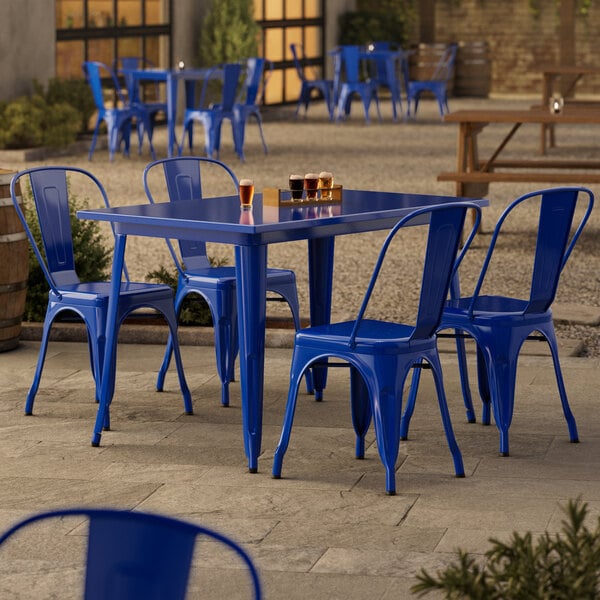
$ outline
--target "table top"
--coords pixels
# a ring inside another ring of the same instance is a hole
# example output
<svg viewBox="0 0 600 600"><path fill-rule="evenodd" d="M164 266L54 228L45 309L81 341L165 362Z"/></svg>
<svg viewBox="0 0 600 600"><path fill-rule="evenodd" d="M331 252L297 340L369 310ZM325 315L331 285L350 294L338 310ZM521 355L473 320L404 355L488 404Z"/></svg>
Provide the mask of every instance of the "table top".
<svg viewBox="0 0 600 600"><path fill-rule="evenodd" d="M209 68L196 68L176 69L154 68L134 68L136 69L121 68L119 71L125 75L129 75L137 79L165 81L169 78L176 79L202 79L218 69L211 67Z"/></svg>
<svg viewBox="0 0 600 600"><path fill-rule="evenodd" d="M343 201L309 206L302 202L293 207L281 207L263 206L261 194L255 194L253 210L250 215L241 211L238 196L230 196L187 201L150 203L104 209L88 209L77 211L78 218L112 222L118 234L174 238L247 245L256 245L371 231L391 228L398 220L416 208L451 202L464 201L472 202L480 206L486 206L490 203L485 199L457 198L453 196L446 196L369 191L343 189Z"/></svg>
<svg viewBox="0 0 600 600"><path fill-rule="evenodd" d="M461 110L450 113L444 116L444 121L448 122L469 123L549 123L557 124L562 123L582 124L591 123L600 123L600 108L594 107L565 106L560 114L550 113L548 108L516 109L498 109L488 110L484 109L472 110Z"/></svg>
<svg viewBox="0 0 600 600"><path fill-rule="evenodd" d="M543 74L569 75L588 74L600 74L600 66L584 65L543 65L540 69Z"/></svg>

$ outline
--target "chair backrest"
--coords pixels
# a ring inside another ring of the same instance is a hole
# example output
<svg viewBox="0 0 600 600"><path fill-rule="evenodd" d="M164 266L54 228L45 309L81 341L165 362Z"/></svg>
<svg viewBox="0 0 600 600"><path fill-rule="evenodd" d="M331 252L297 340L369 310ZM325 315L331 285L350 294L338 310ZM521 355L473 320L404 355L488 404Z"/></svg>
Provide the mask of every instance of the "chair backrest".
<svg viewBox="0 0 600 600"><path fill-rule="evenodd" d="M432 74L431 79L433 81L448 81L453 77L455 60L458 46L455 44L449 44L437 64Z"/></svg>
<svg viewBox="0 0 600 600"><path fill-rule="evenodd" d="M241 103L247 106L253 106L262 103L262 101L268 80L273 69L273 63L265 58L252 57L247 59L245 69L245 80L239 98Z"/></svg>
<svg viewBox="0 0 600 600"><path fill-rule="evenodd" d="M248 571L255 600L261 598L262 594L258 572L247 552L229 537L208 528L160 515L132 511L101 509L76 508L46 512L34 515L16 524L0 536L0 545L18 531L39 521L51 519L79 518L89 520L87 553L85 571L84 599L89 600L146 600L151 598L176 600L185 599L194 552L198 548L197 539L207 538L225 545L236 553ZM211 547L204 545L206 551Z"/></svg>
<svg viewBox="0 0 600 600"><path fill-rule="evenodd" d="M225 112L232 112L236 100L242 67L240 63L227 63L221 66L223 72L222 81L222 93L221 100L219 104L220 109Z"/></svg>
<svg viewBox="0 0 600 600"><path fill-rule="evenodd" d="M111 86L115 102L120 102L124 105L126 101L115 73L108 65L98 61L85 61L82 66L85 78L90 86L96 107L100 111L104 112L106 110L104 97L103 84L103 79L109 81Z"/></svg>
<svg viewBox="0 0 600 600"><path fill-rule="evenodd" d="M290 43L290 48L292 55L294 65L298 76L301 81L305 81L306 79L302 62L305 60L305 56L303 46L300 44Z"/></svg>
<svg viewBox="0 0 600 600"><path fill-rule="evenodd" d="M336 68L338 71L338 80L344 73L344 78L346 83L354 84L360 82L360 48L356 45L339 46L339 56L336 61Z"/></svg>
<svg viewBox="0 0 600 600"><path fill-rule="evenodd" d="M70 220L69 199L69 186L68 175L77 173L87 178L96 186L105 206L109 207L107 195L100 181L88 171L73 167L59 167L50 166L28 169L17 173L12 179L10 189L13 202L37 259L50 287L55 294L59 295L58 290L60 286L79 283L74 256L74 250ZM17 188L26 189L25 178L29 182L37 216L43 249L39 247L36 239L27 222L26 218L19 205ZM123 271L128 280L127 270Z"/></svg>
<svg viewBox="0 0 600 600"><path fill-rule="evenodd" d="M143 173L143 184L148 200L152 203L156 203L149 180L153 172L158 171L162 167L168 198L172 202L190 200L202 200L203 196L202 187L202 165L215 165L229 175L232 182L232 194L238 192L238 180L232 170L226 165L218 160L206 157L187 156L162 159L153 162L147 165ZM178 240L182 260L186 269L208 268L210 264L206 248L206 243L200 241ZM166 241L174 261L179 271L183 273L184 269L170 241Z"/></svg>
<svg viewBox="0 0 600 600"><path fill-rule="evenodd" d="M455 262L461 260L471 243L477 231L481 216L481 210L477 205L467 202L452 202L447 204L418 209L405 216L392 228L385 241L381 250L350 337L350 347L354 346L355 340L390 244L400 229L406 226L428 223L428 231L420 294L415 325L411 336L412 340L427 339L434 335L440 323L451 280L455 270ZM457 259L458 252L462 237L466 213L470 209L474 209L476 217L470 232Z"/></svg>
<svg viewBox="0 0 600 600"><path fill-rule="evenodd" d="M509 205L502 214L495 227L481 272L474 291L469 311L473 312L479 295L503 225L509 215L513 210L526 201L536 198L540 198L538 228L536 234L536 241L533 260L533 266L528 303L523 313L544 312L550 307L555 297L561 272L565 265L590 215L594 202L594 195L589 189L581 187L558 187L529 193L518 198ZM571 233L576 210L579 204L586 208L573 233Z"/></svg>

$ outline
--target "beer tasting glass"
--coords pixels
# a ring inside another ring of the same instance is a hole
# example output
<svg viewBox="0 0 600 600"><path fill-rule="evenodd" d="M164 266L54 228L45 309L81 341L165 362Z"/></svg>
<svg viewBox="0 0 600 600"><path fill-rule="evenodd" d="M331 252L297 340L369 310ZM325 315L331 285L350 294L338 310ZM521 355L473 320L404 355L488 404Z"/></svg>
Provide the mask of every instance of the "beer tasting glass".
<svg viewBox="0 0 600 600"><path fill-rule="evenodd" d="M317 200L319 178L318 174L314 173L307 173L304 177L304 188L306 192L306 199L310 201Z"/></svg>
<svg viewBox="0 0 600 600"><path fill-rule="evenodd" d="M332 200L333 176L331 172L322 171L319 175L319 186L318 186L321 191L321 200Z"/></svg>
<svg viewBox="0 0 600 600"><path fill-rule="evenodd" d="M304 183L304 177L300 175L292 174L289 177L289 188L291 192L291 196L293 200L302 200Z"/></svg>
<svg viewBox="0 0 600 600"><path fill-rule="evenodd" d="M241 179L239 182L239 195L241 207L244 209L248 209L252 207L253 198L254 194L254 183L252 179Z"/></svg>

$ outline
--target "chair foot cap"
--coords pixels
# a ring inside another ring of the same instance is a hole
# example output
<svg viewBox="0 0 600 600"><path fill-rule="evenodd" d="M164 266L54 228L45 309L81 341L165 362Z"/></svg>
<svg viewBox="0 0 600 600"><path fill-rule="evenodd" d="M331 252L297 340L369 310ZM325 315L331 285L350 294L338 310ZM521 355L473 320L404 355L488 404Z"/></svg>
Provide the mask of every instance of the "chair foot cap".
<svg viewBox="0 0 600 600"><path fill-rule="evenodd" d="M400 439L400 441L407 441L408 439L408 437L406 436L401 436Z"/></svg>
<svg viewBox="0 0 600 600"><path fill-rule="evenodd" d="M92 441L91 444L92 447L98 447L100 446L100 442L96 442Z"/></svg>
<svg viewBox="0 0 600 600"><path fill-rule="evenodd" d="M281 479L281 475L279 474L272 474L272 478L275 479Z"/></svg>
<svg viewBox="0 0 600 600"><path fill-rule="evenodd" d="M469 418L467 421L467 423L472 424L477 422L476 418L472 417L474 418Z"/></svg>
<svg viewBox="0 0 600 600"><path fill-rule="evenodd" d="M253 474L258 472L258 468L256 467L250 467L248 470L249 473L253 473Z"/></svg>
<svg viewBox="0 0 600 600"><path fill-rule="evenodd" d="M24 416L33 416L33 415L32 411L26 411L28 412L24 412Z"/></svg>
<svg viewBox="0 0 600 600"><path fill-rule="evenodd" d="M576 438L569 441L572 443L579 443L580 439L579 441L579 438Z"/></svg>
<svg viewBox="0 0 600 600"><path fill-rule="evenodd" d="M386 494L389 496L394 496L396 495L396 491L394 490L386 490Z"/></svg>
<svg viewBox="0 0 600 600"><path fill-rule="evenodd" d="M509 456L509 452L507 451L505 452L500 452L500 456L504 457L508 457Z"/></svg>
<svg viewBox="0 0 600 600"><path fill-rule="evenodd" d="M456 474L456 478L465 478L465 473L458 473L460 474Z"/></svg>
<svg viewBox="0 0 600 600"><path fill-rule="evenodd" d="M192 415L194 414L193 410L189 410L191 411L184 411L184 414L190 416L188 415Z"/></svg>

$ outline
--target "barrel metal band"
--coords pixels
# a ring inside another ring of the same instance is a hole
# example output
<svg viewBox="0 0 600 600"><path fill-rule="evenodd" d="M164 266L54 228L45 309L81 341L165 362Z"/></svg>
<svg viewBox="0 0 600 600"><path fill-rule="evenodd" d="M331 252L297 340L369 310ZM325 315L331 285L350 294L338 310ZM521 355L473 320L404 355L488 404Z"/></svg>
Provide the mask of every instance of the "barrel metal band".
<svg viewBox="0 0 600 600"><path fill-rule="evenodd" d="M0 235L0 243L10 243L24 240L28 239L25 232L16 232L18 233L6 234Z"/></svg>
<svg viewBox="0 0 600 600"><path fill-rule="evenodd" d="M0 320L0 328L7 328L13 326L15 326L21 324L22 320L22 316L19 315L19 316L8 319L6 319Z"/></svg>
<svg viewBox="0 0 600 600"><path fill-rule="evenodd" d="M0 284L0 293L8 293L20 291L27 288L27 280L22 280L24 281L20 281L8 284Z"/></svg>

